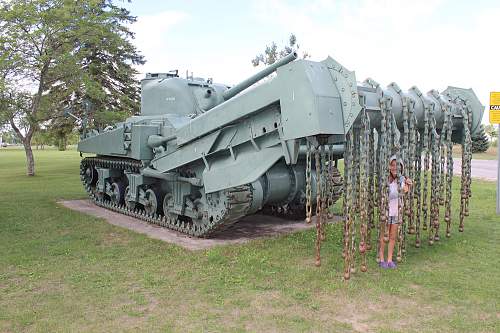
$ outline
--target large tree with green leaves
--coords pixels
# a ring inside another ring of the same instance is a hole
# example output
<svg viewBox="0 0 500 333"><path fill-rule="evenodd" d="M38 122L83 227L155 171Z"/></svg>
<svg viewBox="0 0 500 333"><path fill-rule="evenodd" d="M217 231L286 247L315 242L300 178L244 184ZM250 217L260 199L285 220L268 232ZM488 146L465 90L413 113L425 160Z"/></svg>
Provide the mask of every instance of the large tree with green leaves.
<svg viewBox="0 0 500 333"><path fill-rule="evenodd" d="M35 171L31 143L34 134L41 126L48 127L62 123L54 120L62 116L64 109L71 108L75 114L81 114L86 109L83 105L92 105L87 116L91 125L99 127L122 118L138 110L140 100L138 83L135 79L136 71L132 65L145 63L131 42L133 35L128 26L136 20L127 10L116 5L110 0L14 0L0 1L0 121L7 121L23 143L26 152L28 175L34 175Z"/></svg>

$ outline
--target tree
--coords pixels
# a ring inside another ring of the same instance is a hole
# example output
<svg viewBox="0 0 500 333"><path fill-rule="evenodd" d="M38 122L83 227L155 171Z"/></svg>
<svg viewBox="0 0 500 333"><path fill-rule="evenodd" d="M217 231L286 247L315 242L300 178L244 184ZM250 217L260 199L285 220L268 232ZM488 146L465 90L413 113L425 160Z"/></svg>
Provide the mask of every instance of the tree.
<svg viewBox="0 0 500 333"><path fill-rule="evenodd" d="M490 145L487 135L486 135L484 126L481 123L479 130L476 134L472 136L472 152L475 153L486 152L488 149Z"/></svg>
<svg viewBox="0 0 500 333"><path fill-rule="evenodd" d="M70 107L77 113L82 113L84 101L91 101L95 106L94 113L86 116L93 121L100 122L98 114L117 114L119 118L132 113L139 107L139 86L134 78L137 73L132 65L145 63L130 41L133 35L128 29L128 25L136 21L125 9L115 6L111 0L86 0L78 1L56 0L14 0L0 1L0 105L1 119L6 120L24 145L27 159L27 175L34 175L35 171L31 143L33 136L40 127L55 124L54 119L61 117L64 109Z"/></svg>
<svg viewBox="0 0 500 333"><path fill-rule="evenodd" d="M494 125L490 124L484 126L484 130L486 134L490 137L493 142L498 136L498 132Z"/></svg>
<svg viewBox="0 0 500 333"><path fill-rule="evenodd" d="M45 146L51 144L52 139L51 135L47 129L41 129L34 133L32 140L32 144L36 146L36 149L41 149L43 150Z"/></svg>
<svg viewBox="0 0 500 333"><path fill-rule="evenodd" d="M50 132L52 139L53 137L54 144L58 149L60 151L65 151L68 144L68 138L72 133L74 129L74 122L70 119L62 119L58 118L57 120L52 123L49 129L49 134Z"/></svg>
<svg viewBox="0 0 500 333"><path fill-rule="evenodd" d="M272 41L271 45L267 45L263 53L256 55L252 62L253 66L256 67L261 64L266 65L270 65L274 63L281 58L286 56L294 50L298 51L301 48L297 42L297 37L292 33L289 38L288 43L279 51L276 43ZM302 58L306 59L310 57L310 54L305 50L302 54Z"/></svg>

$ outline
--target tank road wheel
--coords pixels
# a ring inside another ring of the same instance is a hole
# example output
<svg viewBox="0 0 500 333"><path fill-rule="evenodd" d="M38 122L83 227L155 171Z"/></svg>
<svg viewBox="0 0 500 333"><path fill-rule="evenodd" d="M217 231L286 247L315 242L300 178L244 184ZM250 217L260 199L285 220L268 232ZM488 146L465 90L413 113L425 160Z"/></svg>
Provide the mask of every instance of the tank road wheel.
<svg viewBox="0 0 500 333"><path fill-rule="evenodd" d="M92 166L88 166L85 170L84 175L86 185L87 184L93 186L95 186L98 180L98 174L96 169Z"/></svg>
<svg viewBox="0 0 500 333"><path fill-rule="evenodd" d="M124 195L125 200L125 204L128 210L134 210L136 207L136 202L129 199L130 186L127 186L125 190L125 197Z"/></svg>
<svg viewBox="0 0 500 333"><path fill-rule="evenodd" d="M105 193L96 191L98 186L99 186L99 181L97 181L95 187L92 187L92 191L93 191L97 200L97 201L102 202L104 201L106 197L105 198Z"/></svg>
<svg viewBox="0 0 500 333"><path fill-rule="evenodd" d="M171 193L167 193L164 198L163 201L163 209L164 215L175 220L177 219L177 214L173 213L172 210L174 206L174 198L172 194Z"/></svg>
<svg viewBox="0 0 500 333"><path fill-rule="evenodd" d="M112 192L110 196L112 202L116 204L121 204L124 202L125 194L125 187L123 183L121 182L113 182L111 185Z"/></svg>
<svg viewBox="0 0 500 333"><path fill-rule="evenodd" d="M145 193L145 197L144 210L145 210L147 214L152 215L157 214L161 212L162 205L160 204L163 201L161 197L158 192L159 191L155 191L152 189L148 189Z"/></svg>
<svg viewBox="0 0 500 333"><path fill-rule="evenodd" d="M95 192L96 187L98 180L98 173L96 169L92 165L88 165L83 171L82 175L83 179L82 179L87 192L92 193L90 192Z"/></svg>

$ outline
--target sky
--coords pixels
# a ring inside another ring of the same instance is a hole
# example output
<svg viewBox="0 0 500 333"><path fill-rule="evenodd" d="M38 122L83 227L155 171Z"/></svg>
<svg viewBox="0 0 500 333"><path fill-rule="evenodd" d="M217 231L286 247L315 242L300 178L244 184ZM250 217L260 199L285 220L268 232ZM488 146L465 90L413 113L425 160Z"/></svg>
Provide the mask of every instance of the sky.
<svg viewBox="0 0 500 333"><path fill-rule="evenodd" d="M300 49L311 54L311 60L320 61L330 56L356 73L356 79L360 82L369 77L385 86L394 81L404 90L416 85L423 93L432 89L443 91L448 85L473 89L486 107L482 123L488 123L489 91L500 91L500 1L486 0L465 1L427 0L413 1L370 0L331 1L323 0L295 1L271 0L221 1L169 1L136 0L129 3L122 3L138 20L130 28L136 35L133 41L147 62L138 68L142 76L148 72L166 72L177 68L183 77L187 69L197 77L213 78L215 82L231 85L238 83L258 70L252 66L251 60L274 41L280 46L286 43L291 33L296 34Z"/></svg>

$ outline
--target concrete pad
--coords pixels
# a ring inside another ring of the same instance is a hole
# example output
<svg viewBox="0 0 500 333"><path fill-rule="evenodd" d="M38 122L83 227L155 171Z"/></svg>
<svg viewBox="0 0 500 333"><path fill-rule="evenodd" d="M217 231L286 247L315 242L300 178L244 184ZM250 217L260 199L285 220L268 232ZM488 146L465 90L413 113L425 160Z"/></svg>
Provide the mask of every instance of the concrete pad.
<svg viewBox="0 0 500 333"><path fill-rule="evenodd" d="M185 235L176 231L148 223L138 219L105 209L94 204L89 200L72 200L70 201L60 201L59 204L73 210L88 214L96 217L105 219L108 223L147 235L151 238L160 240L177 245L189 250L200 250L209 248L220 245L245 243L251 240L270 237L287 234L315 227L315 216L311 224L307 224L302 220L289 220L272 216L256 214L247 216L237 222L230 228L216 235L209 239L198 238ZM336 216L327 223L339 221L340 217Z"/></svg>

